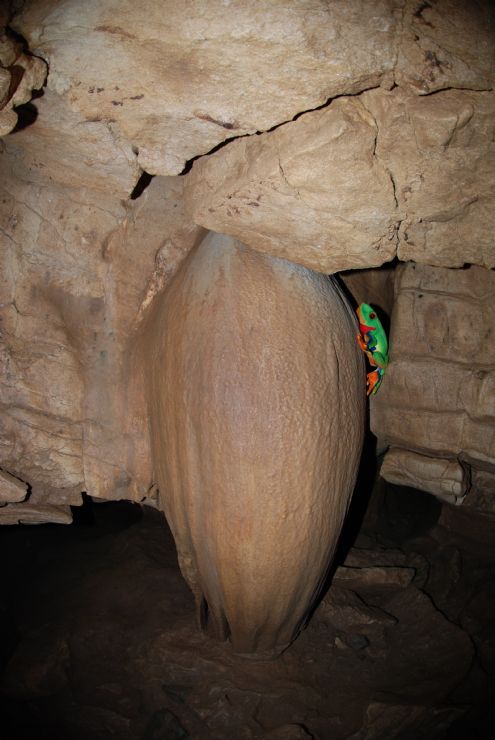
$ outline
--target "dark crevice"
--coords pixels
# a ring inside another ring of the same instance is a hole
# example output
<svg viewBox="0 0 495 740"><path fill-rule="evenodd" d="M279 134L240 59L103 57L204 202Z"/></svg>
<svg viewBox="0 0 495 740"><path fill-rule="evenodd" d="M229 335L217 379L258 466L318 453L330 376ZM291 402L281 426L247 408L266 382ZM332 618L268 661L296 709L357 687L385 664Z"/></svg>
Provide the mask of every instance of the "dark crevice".
<svg viewBox="0 0 495 740"><path fill-rule="evenodd" d="M279 128L297 120L306 114L321 110L330 106L333 101L343 97L356 97L369 90L375 89L380 86L372 86L355 93L346 92L329 98L319 105L312 108L306 109L295 114L292 118L275 124L270 128L263 130L258 130L250 134L245 134L237 136L233 136L225 139L216 145L210 150L202 154L197 155L186 162L184 167L179 176L189 174L195 161L203 157L210 156L223 148L236 139L249 138L255 136L259 136L263 134L271 133Z"/></svg>
<svg viewBox="0 0 495 740"><path fill-rule="evenodd" d="M154 177L154 176L145 171L143 171L130 195L130 200L135 200L139 198L150 184Z"/></svg>

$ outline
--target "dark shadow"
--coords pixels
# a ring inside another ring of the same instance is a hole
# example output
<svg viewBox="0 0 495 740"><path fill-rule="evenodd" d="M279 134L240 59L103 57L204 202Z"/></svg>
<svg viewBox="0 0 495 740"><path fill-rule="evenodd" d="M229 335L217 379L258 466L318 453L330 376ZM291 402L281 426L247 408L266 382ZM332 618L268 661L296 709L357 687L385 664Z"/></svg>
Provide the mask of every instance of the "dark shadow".
<svg viewBox="0 0 495 740"><path fill-rule="evenodd" d="M145 171L143 171L129 197L131 201L139 198L150 184L154 176Z"/></svg>
<svg viewBox="0 0 495 740"><path fill-rule="evenodd" d="M17 123L10 133L10 135L15 134L31 126L36 120L38 116L38 111L36 107L31 101L26 104L19 106L14 109L18 117Z"/></svg>

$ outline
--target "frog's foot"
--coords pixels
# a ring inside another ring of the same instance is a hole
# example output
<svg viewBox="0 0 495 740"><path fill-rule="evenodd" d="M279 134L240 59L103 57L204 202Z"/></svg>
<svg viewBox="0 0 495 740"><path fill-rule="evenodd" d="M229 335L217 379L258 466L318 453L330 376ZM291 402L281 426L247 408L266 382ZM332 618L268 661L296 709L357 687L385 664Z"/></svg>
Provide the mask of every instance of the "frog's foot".
<svg viewBox="0 0 495 740"><path fill-rule="evenodd" d="M383 373L379 368L367 374L367 394L368 396L376 394L382 382Z"/></svg>
<svg viewBox="0 0 495 740"><path fill-rule="evenodd" d="M365 352L367 352L368 351L368 347L366 342L362 335L359 332L356 336L359 347Z"/></svg>

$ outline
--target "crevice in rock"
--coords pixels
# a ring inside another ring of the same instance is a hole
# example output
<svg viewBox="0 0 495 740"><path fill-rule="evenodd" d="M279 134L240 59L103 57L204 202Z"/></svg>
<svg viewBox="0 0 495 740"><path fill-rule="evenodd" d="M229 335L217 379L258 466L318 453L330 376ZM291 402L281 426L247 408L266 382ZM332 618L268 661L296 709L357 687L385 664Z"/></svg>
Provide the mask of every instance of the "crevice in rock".
<svg viewBox="0 0 495 740"><path fill-rule="evenodd" d="M330 106L336 100L340 98L353 97L359 97L361 94L380 87L378 84L361 90L355 93L349 92L342 93L329 98L319 105L312 108L306 109L297 113L290 119L280 122L265 130L258 130L251 134L245 134L238 136L232 136L222 141L210 150L202 154L199 154L187 161L183 169L180 173L180 177L190 172L195 161L201 158L209 156L219 151L236 139L248 138L271 133L283 126L298 120L303 115L324 109Z"/></svg>
<svg viewBox="0 0 495 740"><path fill-rule="evenodd" d="M154 177L154 176L145 171L143 171L136 184L129 197L130 200L137 200L143 193L150 184Z"/></svg>

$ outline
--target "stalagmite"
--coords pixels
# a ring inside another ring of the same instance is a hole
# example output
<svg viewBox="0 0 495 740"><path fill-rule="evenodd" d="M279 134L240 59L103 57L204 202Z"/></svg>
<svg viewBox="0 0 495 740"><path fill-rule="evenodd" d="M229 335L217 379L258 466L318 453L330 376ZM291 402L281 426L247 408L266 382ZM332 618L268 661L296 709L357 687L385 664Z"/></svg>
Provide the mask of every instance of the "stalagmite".
<svg viewBox="0 0 495 740"><path fill-rule="evenodd" d="M148 389L154 462L163 505L177 544L180 567L196 598L199 613L221 639L230 638L237 653L270 655L279 653L294 639L314 602L331 561L354 486L361 450L364 426L364 366L355 339L355 318L335 281L294 264L253 251L231 237L210 233L188 258L158 302L146 330L145 356L149 370Z"/></svg>

